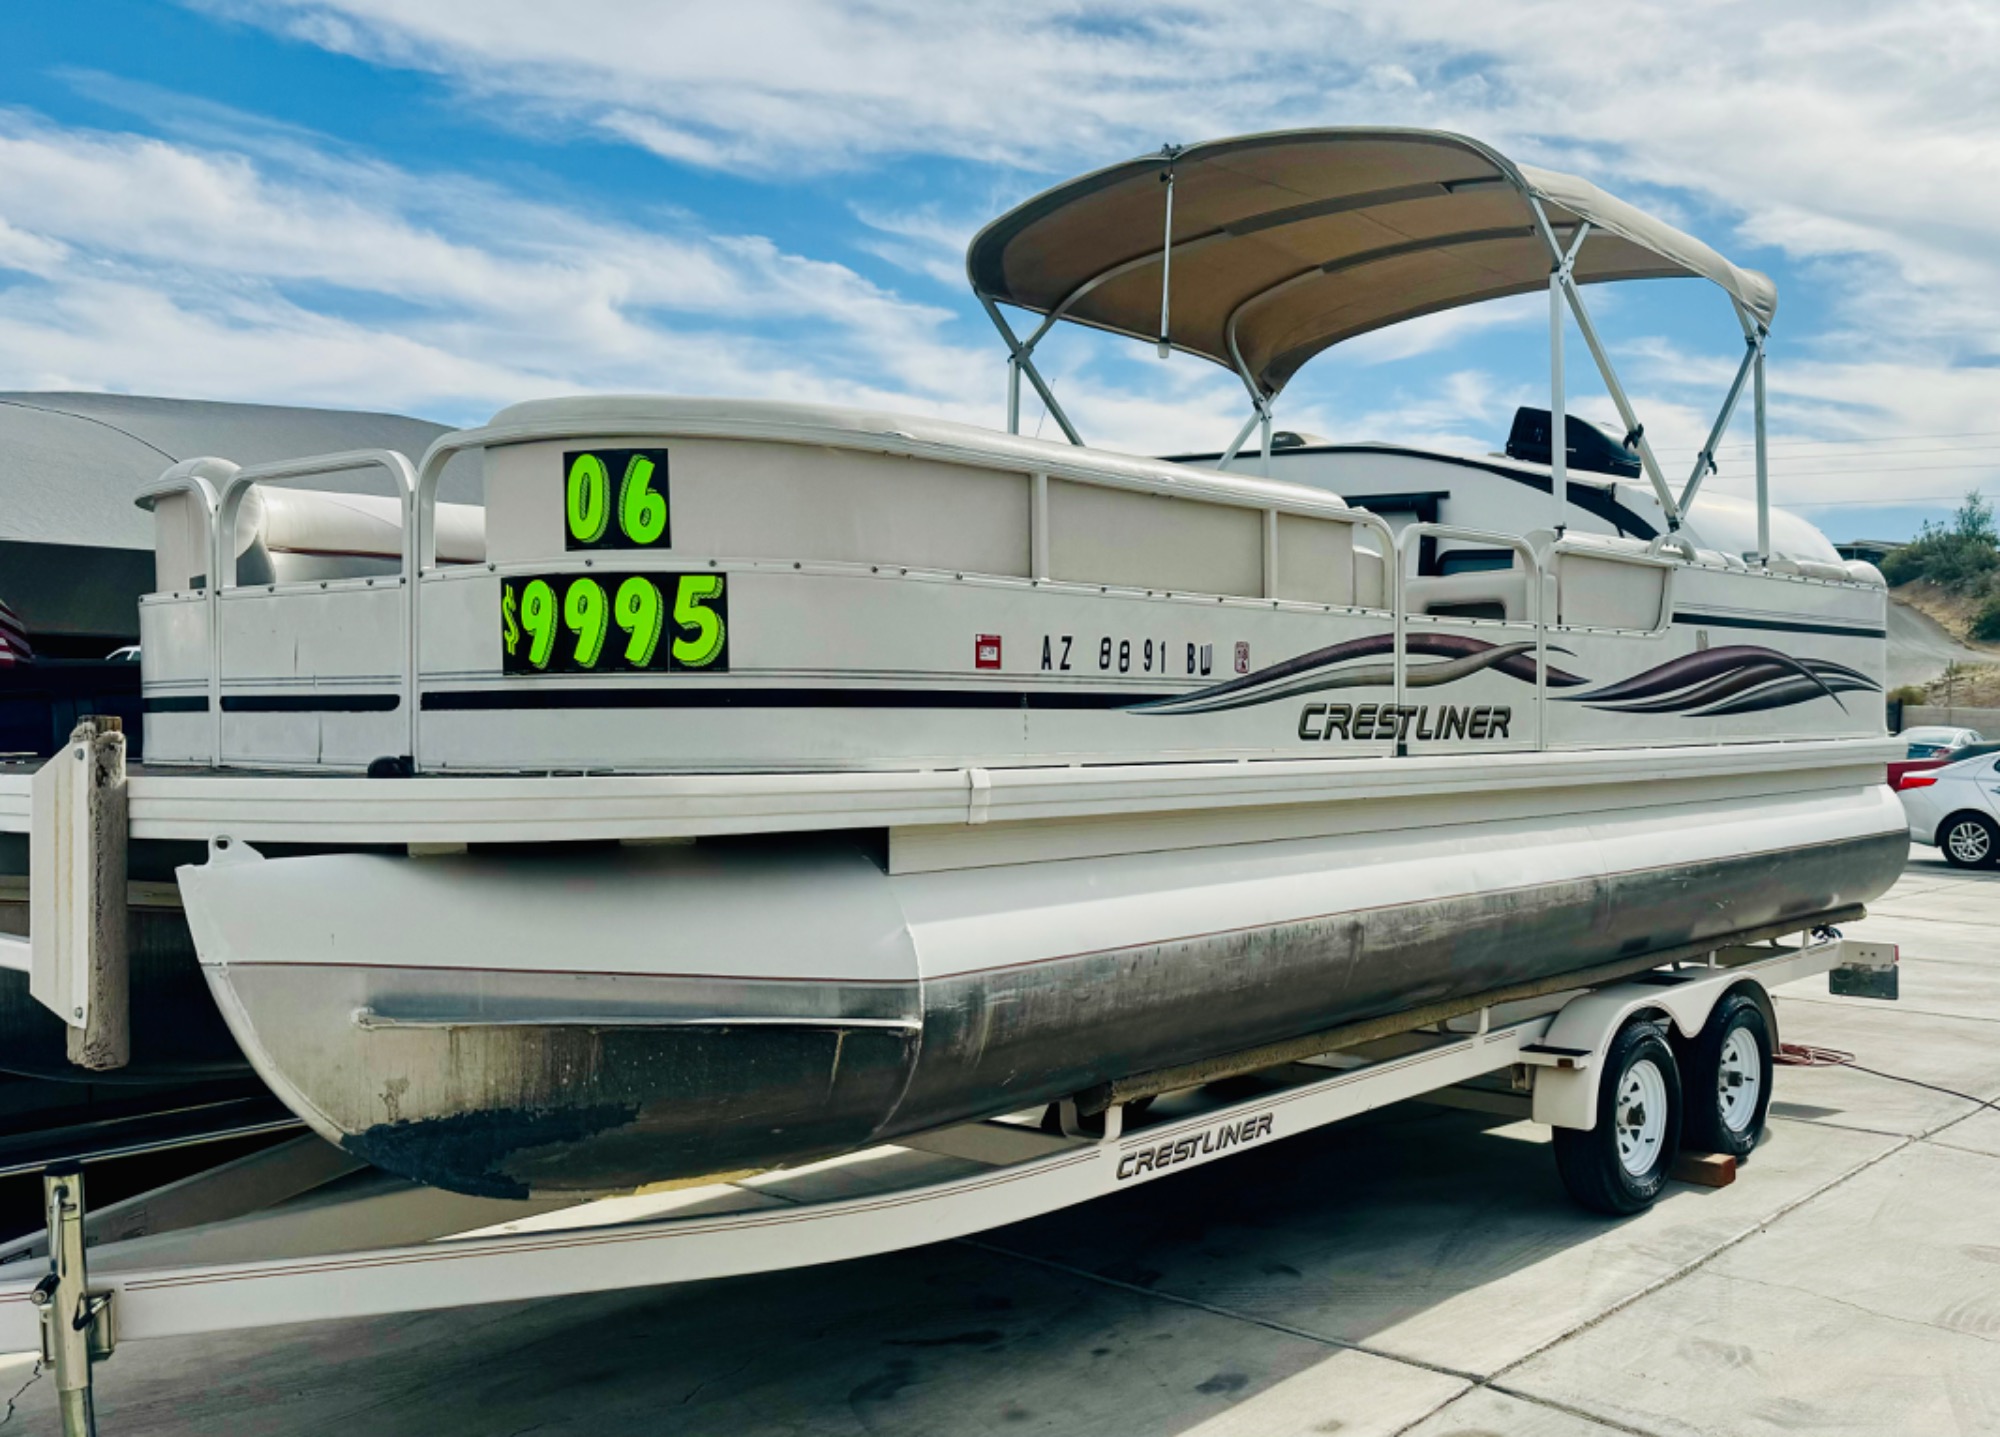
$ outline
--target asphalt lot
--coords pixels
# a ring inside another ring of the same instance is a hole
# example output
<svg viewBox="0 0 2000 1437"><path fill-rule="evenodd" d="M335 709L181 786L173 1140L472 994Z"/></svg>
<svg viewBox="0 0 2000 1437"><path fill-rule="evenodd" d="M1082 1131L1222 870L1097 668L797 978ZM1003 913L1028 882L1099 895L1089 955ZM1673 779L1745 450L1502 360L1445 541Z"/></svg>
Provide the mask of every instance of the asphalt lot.
<svg viewBox="0 0 2000 1437"><path fill-rule="evenodd" d="M447 1437L481 1434L1111 1434L1578 1437L1600 1434L2000 1434L2000 1113L1942 1090L2000 1099L2000 874L1962 874L1916 848L1904 878L1851 933L1901 943L1903 1000L1896 1006L1830 997L1818 978L1779 993L1784 1038L1853 1051L1862 1064L1933 1088L1844 1068L1780 1069L1769 1137L1730 1188L1674 1187L1652 1212L1623 1222L1588 1217L1567 1204L1538 1129L1429 1105L1409 1104L985 1237L866 1261L699 1286L299 1328L219 1339L127 1344L98 1375L104 1437L353 1433ZM3 1431L54 1432L52 1395L25 1360L0 1359L0 1401L27 1382Z"/></svg>

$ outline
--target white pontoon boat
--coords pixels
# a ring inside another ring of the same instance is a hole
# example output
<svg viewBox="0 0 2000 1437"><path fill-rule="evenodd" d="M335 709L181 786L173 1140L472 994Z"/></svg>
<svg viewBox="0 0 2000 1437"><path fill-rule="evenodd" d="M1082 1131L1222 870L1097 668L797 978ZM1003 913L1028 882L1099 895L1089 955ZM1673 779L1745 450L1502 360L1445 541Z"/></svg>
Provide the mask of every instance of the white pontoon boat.
<svg viewBox="0 0 2000 1437"><path fill-rule="evenodd" d="M995 221L971 245L971 281L1009 343L1013 431L1026 378L1070 444L928 420L786 404L644 397L523 403L417 458L371 451L240 469L220 458L177 465L142 500L157 516L159 589L142 603L147 766L129 780L133 844L207 843L178 883L205 978L251 1064L313 1129L381 1167L467 1194L598 1193L716 1172L775 1167L1057 1101L1072 1120L1159 1092L1849 915L1889 886L1907 850L1901 810L1883 783L1884 586L1764 497L1763 353L1776 295L1769 281L1582 181L1516 165L1471 140L1429 132L1328 130L1250 137L1150 155L1061 186ZM1418 315L1546 286L1557 344L1549 415L1526 414L1505 459L1279 441L1272 404L1294 371L1331 343ZM1033 364L1036 343L1061 318L1204 355L1244 378L1253 414L1226 453L1179 463L1090 450ZM1719 284L1743 326L1744 358L1693 474L1669 485L1588 318L1580 284L1674 275ZM1560 344L1565 309L1578 323L1629 431L1605 437L1565 414ZM1711 455L1747 385L1755 390L1758 502L1702 493ZM483 473L484 507L439 505L440 476L470 457ZM369 475L390 498L327 492ZM1022 341L1001 306L1044 316Z"/></svg>

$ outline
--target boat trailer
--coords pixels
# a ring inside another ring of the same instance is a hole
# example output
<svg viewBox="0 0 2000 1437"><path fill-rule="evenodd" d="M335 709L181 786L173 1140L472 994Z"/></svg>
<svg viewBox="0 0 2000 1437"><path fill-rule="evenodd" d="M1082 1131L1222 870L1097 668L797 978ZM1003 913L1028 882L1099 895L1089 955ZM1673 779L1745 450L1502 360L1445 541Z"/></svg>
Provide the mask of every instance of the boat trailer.
<svg viewBox="0 0 2000 1437"><path fill-rule="evenodd" d="M460 1197L382 1175L312 1134L303 1136L91 1214L79 1161L46 1168L47 1231L0 1246L0 1352L38 1349L53 1376L66 1437L93 1433L92 1372L124 1342L691 1282L835 1262L960 1238L1077 1205L1398 1102L1420 1099L1550 1124L1556 1129L1558 1165L1573 1197L1604 1212L1637 1212L1658 1189L1607 1203L1604 1177L1645 1158L1665 1182L1688 1108L1711 1102L1749 1123L1744 1152L1760 1130L1777 1043L1770 989L1824 973L1835 993L1894 998L1897 948L1809 928L1790 943L1740 944L1591 987L1487 1006L1411 1030L1276 1062L1250 1074L1092 1109L1089 1099L941 1129L803 1167L699 1181L584 1202L514 1202ZM1726 1012L1750 1037L1735 1066L1702 1058L1703 1038ZM1668 1075L1666 1102L1631 1078L1639 1052ZM1733 1160L1687 1161L1677 1169L1712 1185L1733 1175Z"/></svg>

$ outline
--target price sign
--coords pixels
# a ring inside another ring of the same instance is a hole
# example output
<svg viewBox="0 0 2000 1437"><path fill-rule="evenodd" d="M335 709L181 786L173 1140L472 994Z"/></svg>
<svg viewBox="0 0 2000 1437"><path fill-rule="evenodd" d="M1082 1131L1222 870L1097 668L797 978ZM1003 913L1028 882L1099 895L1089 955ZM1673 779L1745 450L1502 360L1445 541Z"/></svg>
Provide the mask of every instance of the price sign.
<svg viewBox="0 0 2000 1437"><path fill-rule="evenodd" d="M565 548L570 550L671 548L668 450L659 448L576 451L564 453Z"/></svg>
<svg viewBox="0 0 2000 1437"><path fill-rule="evenodd" d="M500 609L504 672L526 674L549 672L726 672L728 668L727 576L715 573L602 573L594 571L546 576L518 576L503 578Z"/></svg>

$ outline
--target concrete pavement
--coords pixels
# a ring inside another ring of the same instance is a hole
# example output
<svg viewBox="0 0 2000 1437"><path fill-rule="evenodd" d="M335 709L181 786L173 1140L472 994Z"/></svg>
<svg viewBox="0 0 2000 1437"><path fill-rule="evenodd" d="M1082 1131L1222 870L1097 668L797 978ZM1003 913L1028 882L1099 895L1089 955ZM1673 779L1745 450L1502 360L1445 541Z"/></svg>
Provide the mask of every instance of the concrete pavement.
<svg viewBox="0 0 2000 1437"><path fill-rule="evenodd" d="M1409 1104L983 1238L837 1266L687 1287L123 1347L100 1373L99 1415L105 1436L205 1434L714 1434L1007 1433L1496 1437L1804 1433L1919 1437L2000 1433L2000 1113L1956 1094L2000 1099L2000 874L1959 874L1918 848L1908 874L1852 932L1902 943L1901 1005L1829 997L1820 979L1780 992L1784 1038L1851 1050L1862 1064L1913 1083L1846 1068L1781 1069L1769 1137L1731 1188L1675 1187L1651 1213L1613 1223L1571 1209L1555 1177L1544 1130L1454 1110ZM0 1400L30 1382L0 1433L54 1431L48 1382L0 1359Z"/></svg>

